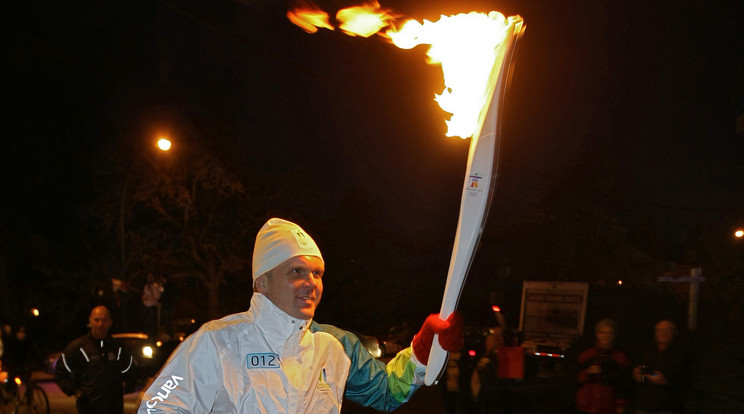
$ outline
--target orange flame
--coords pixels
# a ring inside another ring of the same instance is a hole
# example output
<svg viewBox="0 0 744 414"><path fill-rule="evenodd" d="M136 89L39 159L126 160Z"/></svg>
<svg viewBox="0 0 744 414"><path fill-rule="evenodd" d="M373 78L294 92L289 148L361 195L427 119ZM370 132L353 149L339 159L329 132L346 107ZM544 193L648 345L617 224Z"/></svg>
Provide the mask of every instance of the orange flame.
<svg viewBox="0 0 744 414"><path fill-rule="evenodd" d="M421 23L414 20L409 21L397 32L390 30L386 33L397 47L408 49L424 43L430 45L427 55L431 64L442 64L445 88L435 99L443 110L453 115L447 122L448 127L447 136L470 137L478 127L480 112L486 103L489 81L493 67L499 55L509 29L512 25L521 24L522 20L518 15L507 19L501 13L493 11L488 14L474 12L449 16L443 16L436 22L425 21Z"/></svg>
<svg viewBox="0 0 744 414"><path fill-rule="evenodd" d="M349 7L338 11L336 18L341 24L339 28L345 33L352 36L358 35L364 37L368 37L378 32L383 28L389 26L389 21L395 17L386 10L381 9L379 2L373 1L373 2L360 6Z"/></svg>
<svg viewBox="0 0 744 414"><path fill-rule="evenodd" d="M424 44L430 45L427 55L430 64L438 64L442 66L445 88L435 99L444 111L452 114L450 120L446 122L448 127L447 136L458 136L464 138L472 136L478 127L480 115L488 97L489 79L510 28L522 25L522 19L519 15L506 18L501 13L493 11L487 14L474 12L449 16L441 16L437 22L407 20L397 32L390 23L396 18L389 10L381 9L379 4L375 1L364 5L340 10L336 17L342 31L351 36L359 35L369 37L386 27L390 28L384 33L398 48L407 49ZM291 20L300 27L315 24L305 20L301 23Z"/></svg>
<svg viewBox="0 0 744 414"><path fill-rule="evenodd" d="M327 13L313 4L308 2L304 8L300 8L288 11L287 16L290 21L304 30L309 33L316 33L319 28L324 28L334 30L333 26L329 22L329 17Z"/></svg>

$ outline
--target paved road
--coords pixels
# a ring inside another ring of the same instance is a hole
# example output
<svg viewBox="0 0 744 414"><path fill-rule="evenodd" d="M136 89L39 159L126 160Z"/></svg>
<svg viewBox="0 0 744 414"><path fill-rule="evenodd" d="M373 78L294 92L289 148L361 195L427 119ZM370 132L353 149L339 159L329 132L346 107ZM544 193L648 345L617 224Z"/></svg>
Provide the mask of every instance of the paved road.
<svg viewBox="0 0 744 414"><path fill-rule="evenodd" d="M67 397L52 380L51 375L40 372L35 372L34 377L38 382L41 387L45 390L49 400L50 410L50 414L77 414L74 397ZM125 395L124 402L125 406L124 414L132 414L136 413L139 395L136 393Z"/></svg>

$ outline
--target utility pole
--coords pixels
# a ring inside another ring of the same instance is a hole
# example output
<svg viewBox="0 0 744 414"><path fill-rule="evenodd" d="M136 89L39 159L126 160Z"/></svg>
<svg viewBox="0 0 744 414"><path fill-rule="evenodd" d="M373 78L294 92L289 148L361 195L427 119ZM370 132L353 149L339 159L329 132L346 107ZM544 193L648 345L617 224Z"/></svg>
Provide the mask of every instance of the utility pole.
<svg viewBox="0 0 744 414"><path fill-rule="evenodd" d="M702 272L702 267L695 267L690 269L690 276L688 277L662 276L657 279L660 282L683 283L689 283L688 316L688 330L695 331L697 327L699 300L699 284L706 280L701 276Z"/></svg>

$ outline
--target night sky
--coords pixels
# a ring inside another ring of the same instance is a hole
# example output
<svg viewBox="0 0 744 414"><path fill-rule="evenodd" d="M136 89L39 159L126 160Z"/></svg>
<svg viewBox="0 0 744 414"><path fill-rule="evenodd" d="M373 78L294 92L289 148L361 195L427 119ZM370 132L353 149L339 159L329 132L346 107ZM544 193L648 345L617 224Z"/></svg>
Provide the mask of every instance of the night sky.
<svg viewBox="0 0 744 414"><path fill-rule="evenodd" d="M264 191L282 192L276 203L258 207L268 216L281 215L299 222L324 245L349 247L327 249L328 273L385 258L392 263L359 271L378 293L378 307L422 314L437 311L457 219L468 141L444 137L444 115L432 98L442 87L441 70L425 63L425 49L400 50L376 35L365 40L326 30L308 35L285 18L289 1L108 1L88 2L15 2L5 16L7 28L3 82L5 139L1 152L3 173L0 230L6 274L3 283L17 284L14 270L31 268L42 256L72 275L87 265L70 253L69 245L80 243L80 228L90 226L85 214L104 193L122 182L121 167L158 122L178 139L178 132L210 142L242 176ZM483 246L513 251L533 239L517 233L542 219L601 210L629 246L660 259L674 262L691 234L701 231L709 246L725 245L734 227L744 223L744 138L736 133L736 116L744 111L744 2L728 1L402 1L381 2L404 17L435 20L442 14L495 10L525 18L526 31L518 46L513 82L506 98L500 173ZM480 252L473 269L487 275L518 262L492 250ZM337 0L315 2L330 13L357 3ZM327 288L329 309L339 309L341 288ZM399 305L404 296L426 290L423 302ZM369 249L392 245L399 254L383 258ZM547 269L534 268L519 274L524 278L545 278ZM387 293L391 285L399 285L401 292Z"/></svg>

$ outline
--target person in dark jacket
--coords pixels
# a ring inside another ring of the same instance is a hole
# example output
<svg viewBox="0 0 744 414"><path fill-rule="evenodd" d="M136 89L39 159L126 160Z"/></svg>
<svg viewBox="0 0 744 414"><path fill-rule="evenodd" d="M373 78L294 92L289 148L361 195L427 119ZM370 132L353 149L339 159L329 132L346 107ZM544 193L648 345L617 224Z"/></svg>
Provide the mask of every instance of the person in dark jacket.
<svg viewBox="0 0 744 414"><path fill-rule="evenodd" d="M126 350L120 341L110 336L108 332L113 322L109 310L104 306L97 306L91 310L89 318L90 332L86 335L76 339L67 346L57 362L54 375L55 381L64 393L70 396L77 396L76 404L79 414L98 413L123 414L123 405L124 383L135 379L130 376L133 371L133 358Z"/></svg>
<svg viewBox="0 0 744 414"><path fill-rule="evenodd" d="M677 331L676 325L672 321L662 320L655 325L654 335L655 339L654 343L643 355L640 365L634 368L633 377L636 382L636 398L635 405L637 414L647 414L660 413L669 414L682 413L684 409L685 396L691 382L694 370L695 360L694 353L676 341Z"/></svg>
<svg viewBox="0 0 744 414"><path fill-rule="evenodd" d="M579 370L577 380L580 387L576 396L577 409L581 413L604 414L619 414L624 413L628 402L628 394L630 382L630 364L628 356L615 348L615 340L617 332L617 323L610 319L602 319L595 325L595 345L581 352L577 360Z"/></svg>

